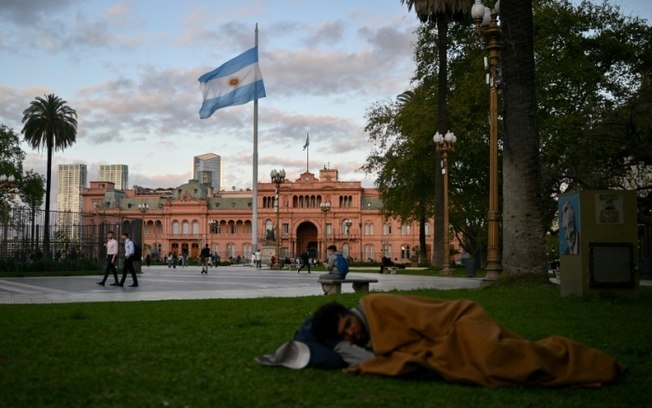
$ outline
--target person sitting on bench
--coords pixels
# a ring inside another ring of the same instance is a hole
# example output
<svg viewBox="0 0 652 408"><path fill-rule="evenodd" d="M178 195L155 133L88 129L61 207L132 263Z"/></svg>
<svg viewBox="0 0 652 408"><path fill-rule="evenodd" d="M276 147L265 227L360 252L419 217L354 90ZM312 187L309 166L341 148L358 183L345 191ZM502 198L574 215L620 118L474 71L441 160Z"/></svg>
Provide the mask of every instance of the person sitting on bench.
<svg viewBox="0 0 652 408"><path fill-rule="evenodd" d="M330 279L339 280L344 279L347 271L341 271L338 262L338 255L343 256L337 251L337 247L335 245L331 245L327 247L327 253L328 257L327 261L325 265L328 273L319 275L319 279Z"/></svg>
<svg viewBox="0 0 652 408"><path fill-rule="evenodd" d="M397 265L388 257L384 256L383 256L381 260L380 271L381 275L382 274L385 272L385 268L388 267L392 267Z"/></svg>

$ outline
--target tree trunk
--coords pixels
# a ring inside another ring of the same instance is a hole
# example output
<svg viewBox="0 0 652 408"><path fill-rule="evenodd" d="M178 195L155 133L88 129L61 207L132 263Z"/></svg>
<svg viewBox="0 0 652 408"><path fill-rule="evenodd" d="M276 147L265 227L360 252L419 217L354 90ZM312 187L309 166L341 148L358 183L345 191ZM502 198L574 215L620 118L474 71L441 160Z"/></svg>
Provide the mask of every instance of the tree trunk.
<svg viewBox="0 0 652 408"><path fill-rule="evenodd" d="M35 242L35 215L36 205L34 200L32 200L31 205L31 234L30 245L32 256L34 255L36 247L34 246Z"/></svg>
<svg viewBox="0 0 652 408"><path fill-rule="evenodd" d="M49 250L50 244L50 202L51 182L51 178L53 146L48 143L47 150L47 167L46 171L47 175L46 185L45 208L44 226L43 239L43 243L44 253L45 259L51 259Z"/></svg>
<svg viewBox="0 0 652 408"><path fill-rule="evenodd" d="M448 88L447 75L447 44L448 20L442 17L437 19L437 32L438 64L438 95L437 118L437 131L444 135L448 129L447 118L447 92ZM435 216L434 225L433 265L441 269L444 265L444 227L444 213L443 180L441 165L442 158L440 153L436 151L435 158L435 172L434 176L435 186L434 213ZM431 148L435 149L434 142Z"/></svg>
<svg viewBox="0 0 652 408"><path fill-rule="evenodd" d="M426 262L426 252L427 254L426 247L427 249L426 242L425 225L427 220L423 209L423 204L419 220L419 251L417 261L419 266Z"/></svg>
<svg viewBox="0 0 652 408"><path fill-rule="evenodd" d="M504 114L503 187L503 270L507 275L534 273L545 274L545 233L542 223L541 201L539 196L540 186L539 141L537 122L535 88L533 42L533 25L532 0L504 0L501 4L501 18L503 45L502 52L503 62L502 67Z"/></svg>

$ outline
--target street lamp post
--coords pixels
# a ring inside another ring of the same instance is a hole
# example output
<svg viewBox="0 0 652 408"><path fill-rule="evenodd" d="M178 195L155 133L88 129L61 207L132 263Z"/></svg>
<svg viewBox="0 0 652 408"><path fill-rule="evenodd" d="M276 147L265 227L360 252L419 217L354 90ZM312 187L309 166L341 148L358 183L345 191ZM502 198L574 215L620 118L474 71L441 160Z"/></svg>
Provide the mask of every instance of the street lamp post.
<svg viewBox="0 0 652 408"><path fill-rule="evenodd" d="M278 171L274 169L270 174L272 181L275 185L275 199L274 204L276 216L275 252L276 256L276 263L272 265L272 269L280 269L281 262L280 261L280 243L281 239L280 228L280 202L279 198L280 188L281 184L284 182L286 174L284 169Z"/></svg>
<svg viewBox="0 0 652 408"><path fill-rule="evenodd" d="M140 242L141 254L145 252L145 219L144 214L141 219L141 238ZM149 209L149 204L144 202L138 204L138 208L141 213L145 214ZM141 259L137 259L137 265L136 263L137 272L140 272L141 264ZM132 239L136 239L135 235Z"/></svg>
<svg viewBox="0 0 652 408"><path fill-rule="evenodd" d="M443 221L444 226L443 231L443 266L441 274L447 276L451 275L449 256L449 238L448 234L449 228L448 193L448 152L454 151L454 145L457 139L453 132L448 131L445 135L442 135L437 131L433 137L435 143L438 151L442 153L442 159L443 189L443 204L444 202Z"/></svg>
<svg viewBox="0 0 652 408"><path fill-rule="evenodd" d="M208 221L209 227L209 229L207 239L207 244L208 242L211 249L211 253L213 250L213 236L217 231L217 226L218 222L216 219L212 219Z"/></svg>
<svg viewBox="0 0 652 408"><path fill-rule="evenodd" d="M16 178L12 175L7 176L3 174L4 175L0 175L0 183L3 187L2 202L1 202L3 209L2 215L3 219L3 232L2 251L2 255L3 259L7 259L8 239L8 200L4 196L4 191L8 191L12 188Z"/></svg>
<svg viewBox="0 0 652 408"><path fill-rule="evenodd" d="M327 241L326 220L326 214L330 211L331 207L331 203L327 201L320 203L320 208L324 215L323 220L323 252L324 258L322 259L327 259Z"/></svg>
<svg viewBox="0 0 652 408"><path fill-rule="evenodd" d="M499 224L500 218L498 186L498 103L499 69L501 47L500 43L501 29L498 23L499 0L496 4L494 10L484 6L480 0L476 0L471 11L475 24L477 34L483 38L489 55L488 59L485 58L485 67L488 71L487 80L490 90L490 120L489 145L490 149L489 182L488 230L487 253L487 263L485 280L495 280L499 277L502 270L499 237Z"/></svg>
<svg viewBox="0 0 652 408"><path fill-rule="evenodd" d="M352 221L348 218L344 220L345 231L347 247L347 252L346 256L350 256L350 249L351 251L350 244L350 228L352 225Z"/></svg>

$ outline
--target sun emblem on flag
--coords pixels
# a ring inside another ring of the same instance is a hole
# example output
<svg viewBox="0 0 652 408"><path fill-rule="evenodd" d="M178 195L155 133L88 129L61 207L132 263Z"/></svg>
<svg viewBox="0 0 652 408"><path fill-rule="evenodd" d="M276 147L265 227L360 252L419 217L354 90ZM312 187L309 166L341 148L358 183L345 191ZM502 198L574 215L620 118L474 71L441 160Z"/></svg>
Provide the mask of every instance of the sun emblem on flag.
<svg viewBox="0 0 652 408"><path fill-rule="evenodd" d="M237 87L239 85L240 81L238 77L231 77L228 82L229 86L233 87Z"/></svg>

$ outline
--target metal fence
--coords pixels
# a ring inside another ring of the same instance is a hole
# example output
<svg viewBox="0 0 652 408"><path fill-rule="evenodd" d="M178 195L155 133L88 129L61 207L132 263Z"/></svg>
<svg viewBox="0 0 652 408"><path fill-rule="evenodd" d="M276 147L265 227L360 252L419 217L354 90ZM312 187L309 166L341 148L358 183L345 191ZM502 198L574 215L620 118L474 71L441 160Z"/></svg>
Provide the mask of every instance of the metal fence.
<svg viewBox="0 0 652 408"><path fill-rule="evenodd" d="M29 208L17 206L4 209L0 226L0 237L1 241L0 252L1 259L10 259L21 262L43 259L49 259L57 261L80 259L92 260L102 264L106 257L106 251L105 244L108 231L113 231L117 239L124 232L129 233L131 239L138 245L142 245L142 220L124 217L98 215L91 213L60 211L50 211L49 251L46 255L43 243L45 210L37 210L33 213Z"/></svg>

